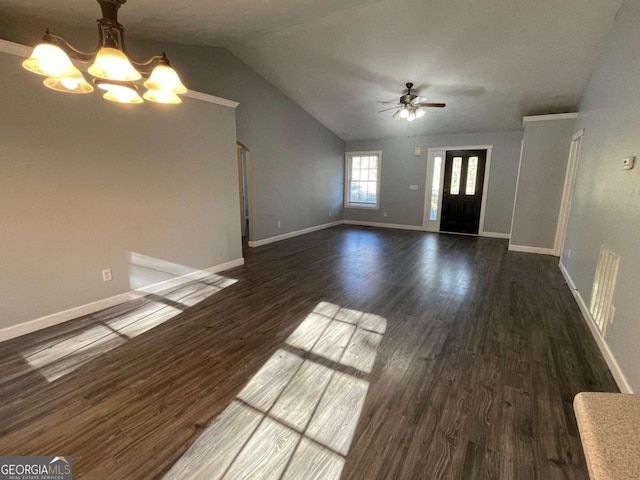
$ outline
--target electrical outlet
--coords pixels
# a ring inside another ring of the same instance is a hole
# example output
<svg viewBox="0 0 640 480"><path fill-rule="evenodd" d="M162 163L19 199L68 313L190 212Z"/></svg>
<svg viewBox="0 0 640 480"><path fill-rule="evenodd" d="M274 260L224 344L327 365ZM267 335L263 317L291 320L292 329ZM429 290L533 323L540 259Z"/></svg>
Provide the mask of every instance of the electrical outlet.
<svg viewBox="0 0 640 480"><path fill-rule="evenodd" d="M383 212L383 217L387 217L387 212Z"/></svg>
<svg viewBox="0 0 640 480"><path fill-rule="evenodd" d="M570 259L571 257L572 252L570 248L566 250L567 254L567 258Z"/></svg>
<svg viewBox="0 0 640 480"><path fill-rule="evenodd" d="M280 228L281 228L281 221L278 221L277 223L277 227Z"/></svg>
<svg viewBox="0 0 640 480"><path fill-rule="evenodd" d="M106 270L102 270L102 278L103 282L107 282L112 280L112 273L111 269L104 269Z"/></svg>

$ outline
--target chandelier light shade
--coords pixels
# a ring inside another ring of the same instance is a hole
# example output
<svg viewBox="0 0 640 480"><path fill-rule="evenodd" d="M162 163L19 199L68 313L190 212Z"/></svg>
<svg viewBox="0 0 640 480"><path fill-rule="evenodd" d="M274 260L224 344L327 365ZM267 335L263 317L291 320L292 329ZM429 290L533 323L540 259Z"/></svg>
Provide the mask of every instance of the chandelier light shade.
<svg viewBox="0 0 640 480"><path fill-rule="evenodd" d="M89 67L88 72L93 76L102 79L120 81L135 81L141 79L142 75L134 68L125 54L121 51L115 48L103 47L98 51L94 63Z"/></svg>
<svg viewBox="0 0 640 480"><path fill-rule="evenodd" d="M102 97L112 102L135 104L144 102L143 98L156 103L177 104L182 102L178 95L188 93L177 73L171 66L166 54L156 55L141 63L134 60L127 52L124 41L124 29L117 19L117 11L127 0L97 0L102 10L103 18L97 20L99 33L98 47L93 52L84 52L74 48L60 36L47 30L41 43L35 47L30 57L22 63L23 67L31 72L48 77L44 82L45 87L61 92L78 94L91 93L94 89L73 62L89 65L87 71L93 78L94 85L105 92ZM135 83L144 78L148 79L143 83L147 90L141 98Z"/></svg>
<svg viewBox="0 0 640 480"><path fill-rule="evenodd" d="M105 91L103 98L110 101L120 103L134 104L143 103L143 99L138 95L137 88L132 82L125 82L101 80L95 80L95 83L98 88Z"/></svg>
<svg viewBox="0 0 640 480"><path fill-rule="evenodd" d="M158 90L149 89L143 96L146 100L159 103L174 104L178 104L182 102L180 98L177 94L169 92L165 92Z"/></svg>
<svg viewBox="0 0 640 480"><path fill-rule="evenodd" d="M50 89L66 93L77 93L75 94L90 93L95 89L82 77L78 79L74 78L55 78L51 77L44 80L44 85Z"/></svg>
<svg viewBox="0 0 640 480"><path fill-rule="evenodd" d="M140 97L135 89L131 89L124 87L119 86L115 86L106 92L103 96L104 99L111 101L120 103L135 104L143 103L143 99Z"/></svg>
<svg viewBox="0 0 640 480"><path fill-rule="evenodd" d="M78 79L82 77L81 73L72 63L69 57L61 48L51 44L45 43L36 46L30 57L21 64L27 70L40 75L56 78L73 78Z"/></svg>
<svg viewBox="0 0 640 480"><path fill-rule="evenodd" d="M174 69L170 67L168 64L160 64L154 68L148 80L143 85L150 90L160 91L165 93L182 94L187 92L187 88L183 85Z"/></svg>

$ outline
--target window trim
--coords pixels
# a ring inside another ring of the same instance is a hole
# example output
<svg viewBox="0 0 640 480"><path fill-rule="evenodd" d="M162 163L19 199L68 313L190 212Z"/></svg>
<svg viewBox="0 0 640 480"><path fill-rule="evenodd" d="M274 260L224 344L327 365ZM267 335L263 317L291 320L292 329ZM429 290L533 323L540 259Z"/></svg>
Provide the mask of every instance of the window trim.
<svg viewBox="0 0 640 480"><path fill-rule="evenodd" d="M349 151L345 153L344 199L344 208L355 209L379 210L380 206L380 194L381 174L382 150L376 151ZM369 155L377 155L378 159L378 164L376 186L376 204L366 204L350 203L350 199L351 169L352 157L357 156L366 156Z"/></svg>

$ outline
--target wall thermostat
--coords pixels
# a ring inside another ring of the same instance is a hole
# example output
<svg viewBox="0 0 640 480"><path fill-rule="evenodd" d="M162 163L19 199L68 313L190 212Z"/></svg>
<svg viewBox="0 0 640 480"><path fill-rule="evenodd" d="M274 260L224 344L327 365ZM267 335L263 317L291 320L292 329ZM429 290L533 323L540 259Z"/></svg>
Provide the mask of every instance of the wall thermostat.
<svg viewBox="0 0 640 480"><path fill-rule="evenodd" d="M634 156L630 156L630 157L625 158L622 163L622 165L623 169L628 170L629 170L633 169L634 165L635 158Z"/></svg>

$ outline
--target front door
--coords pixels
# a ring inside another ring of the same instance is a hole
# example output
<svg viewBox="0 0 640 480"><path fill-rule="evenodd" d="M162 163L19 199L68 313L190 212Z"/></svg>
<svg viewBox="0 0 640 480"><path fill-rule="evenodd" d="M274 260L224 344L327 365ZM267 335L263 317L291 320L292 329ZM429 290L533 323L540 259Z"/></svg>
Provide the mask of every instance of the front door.
<svg viewBox="0 0 640 480"><path fill-rule="evenodd" d="M462 151L447 151L446 155L440 231L447 232L478 234L479 228L483 190L486 158L486 150L466 150Z"/></svg>

